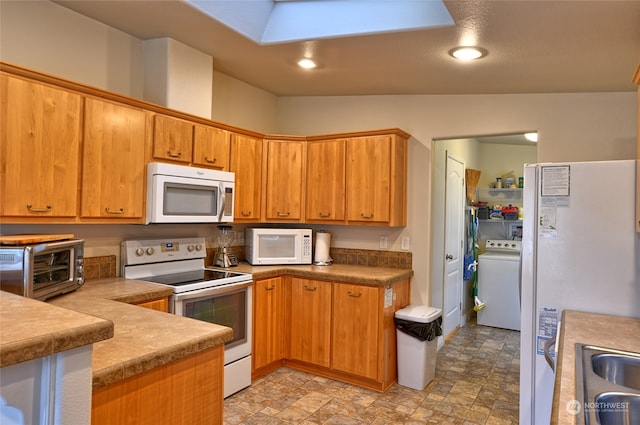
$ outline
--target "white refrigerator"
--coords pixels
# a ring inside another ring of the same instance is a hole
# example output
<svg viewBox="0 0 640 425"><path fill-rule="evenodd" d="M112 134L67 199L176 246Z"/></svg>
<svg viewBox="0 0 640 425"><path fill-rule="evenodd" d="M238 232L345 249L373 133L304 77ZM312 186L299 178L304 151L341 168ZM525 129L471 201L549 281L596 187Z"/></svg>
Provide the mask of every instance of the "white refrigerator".
<svg viewBox="0 0 640 425"><path fill-rule="evenodd" d="M554 382L554 372L544 359L543 342L555 337L563 310L575 310L640 318L640 239L635 230L636 160L538 164L525 166L524 215L522 248L521 295L520 425L549 424Z"/></svg>

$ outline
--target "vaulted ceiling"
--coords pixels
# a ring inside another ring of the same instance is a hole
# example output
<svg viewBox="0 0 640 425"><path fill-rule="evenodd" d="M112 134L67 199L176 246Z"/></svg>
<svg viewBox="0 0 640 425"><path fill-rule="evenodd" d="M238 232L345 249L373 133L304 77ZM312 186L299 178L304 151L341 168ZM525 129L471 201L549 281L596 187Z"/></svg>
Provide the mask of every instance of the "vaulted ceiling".
<svg viewBox="0 0 640 425"><path fill-rule="evenodd" d="M432 28L296 41L262 45L231 29L184 1L56 0L58 4L123 31L142 40L169 37L212 56L216 70L280 96L316 95L427 94L482 94L634 91L632 76L640 61L640 0L573 1L565 0L530 1L526 0L459 0L443 1L456 25ZM480 60L464 63L453 60L447 51L460 44L475 44L488 50L489 54ZM317 69L303 70L295 64L306 53L319 62ZM358 15L349 17L357 22Z"/></svg>

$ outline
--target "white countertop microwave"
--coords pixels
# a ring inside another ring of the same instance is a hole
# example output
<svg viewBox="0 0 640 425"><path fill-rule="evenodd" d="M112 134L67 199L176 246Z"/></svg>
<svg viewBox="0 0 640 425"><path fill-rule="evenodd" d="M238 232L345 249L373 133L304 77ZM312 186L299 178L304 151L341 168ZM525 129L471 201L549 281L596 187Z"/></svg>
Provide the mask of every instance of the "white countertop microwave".
<svg viewBox="0 0 640 425"><path fill-rule="evenodd" d="M246 260L253 265L275 265L298 264L311 264L312 260L312 229L259 228L247 228L245 231L245 250Z"/></svg>
<svg viewBox="0 0 640 425"><path fill-rule="evenodd" d="M235 174L231 172L154 162L147 164L147 185L146 224L155 223L222 223L233 222L234 214L234 196Z"/></svg>

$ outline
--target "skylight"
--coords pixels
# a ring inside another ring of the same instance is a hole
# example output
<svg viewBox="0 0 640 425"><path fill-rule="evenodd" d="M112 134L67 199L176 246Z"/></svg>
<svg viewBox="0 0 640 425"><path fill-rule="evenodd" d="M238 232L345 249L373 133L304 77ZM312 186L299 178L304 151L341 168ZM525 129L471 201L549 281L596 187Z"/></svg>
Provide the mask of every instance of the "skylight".
<svg viewBox="0 0 640 425"><path fill-rule="evenodd" d="M260 44L273 44L305 40L401 31L414 30L455 25L445 5L439 0L256 0L185 0L190 4L229 27Z"/></svg>

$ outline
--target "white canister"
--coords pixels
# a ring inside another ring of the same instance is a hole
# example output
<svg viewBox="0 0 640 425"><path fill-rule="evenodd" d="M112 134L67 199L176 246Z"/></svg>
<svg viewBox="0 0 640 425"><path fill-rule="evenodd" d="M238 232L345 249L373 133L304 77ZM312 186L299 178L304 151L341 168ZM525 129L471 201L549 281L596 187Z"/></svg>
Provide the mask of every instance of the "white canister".
<svg viewBox="0 0 640 425"><path fill-rule="evenodd" d="M325 231L320 231L316 233L316 236L314 262L315 265L330 265L333 261L329 254L330 248L330 244L331 234Z"/></svg>

